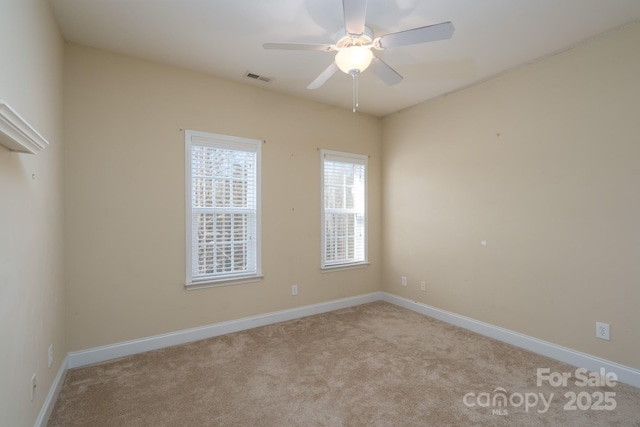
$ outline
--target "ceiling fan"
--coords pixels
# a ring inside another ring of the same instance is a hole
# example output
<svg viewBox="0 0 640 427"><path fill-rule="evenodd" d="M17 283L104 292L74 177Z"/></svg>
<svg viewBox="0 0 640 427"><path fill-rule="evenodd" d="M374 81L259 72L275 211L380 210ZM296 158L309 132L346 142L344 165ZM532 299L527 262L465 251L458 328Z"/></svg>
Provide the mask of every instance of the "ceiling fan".
<svg viewBox="0 0 640 427"><path fill-rule="evenodd" d="M396 47L448 39L452 37L454 30L453 24L449 22L426 26L375 37L371 29L365 26L367 0L343 0L344 24L344 29L339 31L336 44L271 42L262 44L265 49L297 50L315 50L327 52L337 51L333 62L314 80L310 83L307 89L316 89L322 86L336 71L340 70L353 77L353 112L358 106L358 75L373 63L375 74L388 85L393 85L398 83L404 78L381 59L374 55L372 49L379 50Z"/></svg>

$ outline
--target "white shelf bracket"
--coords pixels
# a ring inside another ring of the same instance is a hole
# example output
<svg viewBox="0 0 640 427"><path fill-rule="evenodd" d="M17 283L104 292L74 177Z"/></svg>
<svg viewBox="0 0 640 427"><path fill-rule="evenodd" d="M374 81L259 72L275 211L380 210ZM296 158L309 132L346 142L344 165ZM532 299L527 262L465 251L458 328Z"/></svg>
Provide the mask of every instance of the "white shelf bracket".
<svg viewBox="0 0 640 427"><path fill-rule="evenodd" d="M0 144L12 151L24 153L35 154L42 150L50 143L41 135L12 108L4 101L0 100Z"/></svg>

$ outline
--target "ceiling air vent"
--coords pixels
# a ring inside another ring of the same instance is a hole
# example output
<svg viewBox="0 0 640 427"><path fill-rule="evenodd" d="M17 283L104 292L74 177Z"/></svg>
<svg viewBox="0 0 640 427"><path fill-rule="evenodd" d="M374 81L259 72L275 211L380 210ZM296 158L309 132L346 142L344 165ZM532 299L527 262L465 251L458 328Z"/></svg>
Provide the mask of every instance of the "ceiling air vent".
<svg viewBox="0 0 640 427"><path fill-rule="evenodd" d="M269 83L272 79L268 77L262 76L254 73L248 72L247 71L244 75L245 77L256 80L262 81L266 83Z"/></svg>

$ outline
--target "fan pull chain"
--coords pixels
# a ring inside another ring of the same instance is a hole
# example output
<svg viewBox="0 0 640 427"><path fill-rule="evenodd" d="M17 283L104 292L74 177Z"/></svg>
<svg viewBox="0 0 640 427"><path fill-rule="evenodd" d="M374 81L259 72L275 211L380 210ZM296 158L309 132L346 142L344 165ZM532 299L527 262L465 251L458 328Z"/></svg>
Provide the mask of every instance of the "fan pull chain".
<svg viewBox="0 0 640 427"><path fill-rule="evenodd" d="M353 80L353 108L352 110L355 114L357 107L359 106L358 95L359 97L358 88L358 77L359 73L357 70L353 70L351 73Z"/></svg>

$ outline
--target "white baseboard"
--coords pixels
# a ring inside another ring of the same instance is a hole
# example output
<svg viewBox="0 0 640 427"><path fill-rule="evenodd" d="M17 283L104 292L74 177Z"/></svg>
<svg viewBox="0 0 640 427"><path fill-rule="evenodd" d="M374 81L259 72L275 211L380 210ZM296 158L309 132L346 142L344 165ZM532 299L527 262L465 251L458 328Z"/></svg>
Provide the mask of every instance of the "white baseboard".
<svg viewBox="0 0 640 427"><path fill-rule="evenodd" d="M584 353L493 325L479 321L415 301L381 291L381 300L445 322L477 333L551 358L577 367L584 368L594 372L599 372L600 368L604 368L608 372L616 373L618 381L640 388L640 371L627 366L622 365Z"/></svg>
<svg viewBox="0 0 640 427"><path fill-rule="evenodd" d="M65 357L60 366L43 404L37 419L33 427L46 427L47 424L51 415L65 379L68 368L68 356Z"/></svg>
<svg viewBox="0 0 640 427"><path fill-rule="evenodd" d="M186 343L285 321L323 313L381 300L477 333L572 365L597 372L602 368L617 375L618 381L640 388L640 371L626 366L506 329L385 292L376 292L368 294L306 306L189 329L90 349L68 353L68 369L162 348Z"/></svg>
<svg viewBox="0 0 640 427"><path fill-rule="evenodd" d="M68 353L69 369L101 362L117 358L190 342L263 326L304 317L323 313L380 300L381 298L380 292L367 294L306 306L239 319L165 334L98 347L90 349L72 352Z"/></svg>

